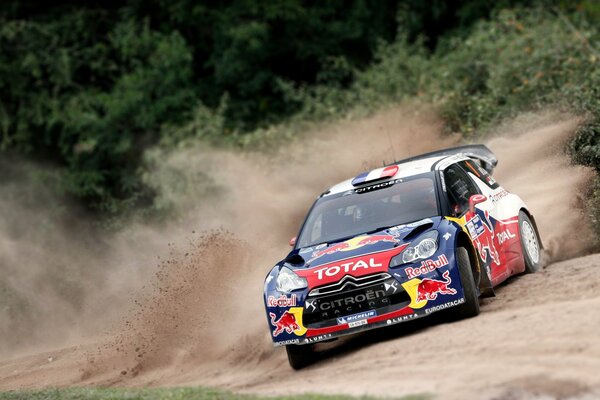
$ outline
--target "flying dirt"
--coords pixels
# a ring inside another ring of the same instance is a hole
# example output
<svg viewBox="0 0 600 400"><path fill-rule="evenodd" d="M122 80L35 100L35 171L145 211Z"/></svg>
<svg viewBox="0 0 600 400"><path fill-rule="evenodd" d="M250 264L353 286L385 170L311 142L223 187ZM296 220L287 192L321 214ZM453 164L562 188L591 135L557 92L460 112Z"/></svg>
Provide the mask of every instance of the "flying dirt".
<svg viewBox="0 0 600 400"><path fill-rule="evenodd" d="M52 292L47 298L25 283L41 281L36 267L51 250L39 246L34 257L26 258L31 272L10 271L22 297L46 306L39 318L5 320L1 328L0 390L80 385L125 386L167 386L198 385L217 386L241 392L270 394L313 393L396 396L427 392L445 398L525 398L538 395L553 398L600 396L600 342L596 339L600 320L600 272L597 255L574 259L597 249L585 212L585 195L594 172L571 164L563 148L581 120L554 112L526 115L501 127L484 141L500 159L495 174L507 189L520 194L536 217L550 264L535 275L517 277L497 290L497 297L483 300L481 316L461 322L420 322L353 337L323 346L321 362L297 373L288 368L284 350L272 348L261 297L264 276L286 250L287 241L294 236L309 205L326 187L383 163L461 143L459 135L441 135L443 123L432 111L417 107L394 108L361 120L336 123L306 134L267 155L210 149L200 146L171 153L153 174L157 185L176 185L186 189L174 194L178 212L174 221L156 226L135 224L113 237L101 237L102 251L85 252L91 265L111 265L96 286L89 283L96 277L87 272L79 285L83 305L78 310ZM13 330L38 332L52 328L52 341L37 333L17 342L6 334ZM25 244L3 240L14 264ZM65 244L61 264L76 252Z"/></svg>

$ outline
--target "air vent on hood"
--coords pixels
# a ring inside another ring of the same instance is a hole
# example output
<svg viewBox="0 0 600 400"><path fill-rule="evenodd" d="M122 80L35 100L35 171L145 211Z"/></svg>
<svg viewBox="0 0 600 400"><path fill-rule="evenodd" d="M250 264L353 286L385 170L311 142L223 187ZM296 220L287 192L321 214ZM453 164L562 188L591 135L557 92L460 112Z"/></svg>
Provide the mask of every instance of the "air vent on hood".
<svg viewBox="0 0 600 400"><path fill-rule="evenodd" d="M432 228L433 227L433 223L429 222L431 223L426 223L422 225L420 225L416 227L402 239L406 241L412 240L414 238L418 236L422 233Z"/></svg>
<svg viewBox="0 0 600 400"><path fill-rule="evenodd" d="M297 265L304 264L305 262L304 258L297 253L296 254L292 254L288 255L284 261L288 263L293 265Z"/></svg>

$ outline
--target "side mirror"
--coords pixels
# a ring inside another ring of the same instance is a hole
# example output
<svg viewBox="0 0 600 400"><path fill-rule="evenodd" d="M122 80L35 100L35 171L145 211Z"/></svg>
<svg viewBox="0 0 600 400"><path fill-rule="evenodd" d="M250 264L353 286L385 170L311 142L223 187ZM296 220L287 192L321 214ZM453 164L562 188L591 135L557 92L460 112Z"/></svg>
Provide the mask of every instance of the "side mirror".
<svg viewBox="0 0 600 400"><path fill-rule="evenodd" d="M289 244L292 247L294 247L296 243L296 239L298 238L294 237L290 239Z"/></svg>
<svg viewBox="0 0 600 400"><path fill-rule="evenodd" d="M481 194L475 194L470 196L469 201L469 211L472 213L476 212L475 211L475 207L476 205L484 202L487 201L487 197Z"/></svg>

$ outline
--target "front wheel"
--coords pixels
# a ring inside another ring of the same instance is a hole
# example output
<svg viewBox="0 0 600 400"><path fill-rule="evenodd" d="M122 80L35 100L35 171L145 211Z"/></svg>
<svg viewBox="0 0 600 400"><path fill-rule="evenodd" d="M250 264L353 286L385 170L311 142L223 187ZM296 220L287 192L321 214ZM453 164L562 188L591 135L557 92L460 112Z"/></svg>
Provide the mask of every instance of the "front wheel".
<svg viewBox="0 0 600 400"><path fill-rule="evenodd" d="M460 275L461 284L464 292L465 302L457 307L451 312L458 319L463 319L476 316L480 313L478 293L474 279L469 256L467 249L463 247L456 247L456 255L458 267Z"/></svg>
<svg viewBox="0 0 600 400"><path fill-rule="evenodd" d="M293 369L298 370L303 368L315 362L315 355L313 347L315 347L311 343L306 345L287 345L286 348L288 359L289 364Z"/></svg>
<svg viewBox="0 0 600 400"><path fill-rule="evenodd" d="M519 230L522 249L525 265L525 273L533 273L539 270L541 266L541 255L539 238L532 222L525 212L521 211L519 214Z"/></svg>

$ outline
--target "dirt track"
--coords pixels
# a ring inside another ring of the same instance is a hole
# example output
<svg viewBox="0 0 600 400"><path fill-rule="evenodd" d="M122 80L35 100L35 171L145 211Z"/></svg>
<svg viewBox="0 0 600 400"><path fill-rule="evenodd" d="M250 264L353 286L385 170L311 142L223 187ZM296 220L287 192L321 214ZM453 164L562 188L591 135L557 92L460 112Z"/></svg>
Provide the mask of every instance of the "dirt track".
<svg viewBox="0 0 600 400"><path fill-rule="evenodd" d="M214 385L238 391L269 394L283 394L305 392L368 394L388 396L425 392L439 394L441 398L531 398L536 394L545 398L600 398L600 267L600 255L594 255L549 265L537 274L518 277L499 288L497 297L485 300L480 317L459 322L394 327L355 338L328 354L317 364L301 372L291 372L282 350L261 359L250 349L247 360L229 359L225 361L205 364L199 359L148 371L134 378L116 378L114 372L86 379L82 376L83 366L81 355L86 346L45 353L0 363L0 389L30 388L51 385L118 385L129 386Z"/></svg>
<svg viewBox="0 0 600 400"><path fill-rule="evenodd" d="M275 394L306 392L365 394L389 396L418 393L432 393L445 398L600 398L600 255L553 263L535 275L517 277L497 290L498 297L484 300L480 317L455 323L432 320L418 321L351 338L324 351L323 360L302 372L291 372L283 350L271 348L260 298L263 277L270 264L285 251L281 237L291 236L311 198L324 186L346 177L360 154L367 166L387 156L393 140L398 157L430 150L457 142L457 138L440 138L439 121L426 114L391 111L360 122L334 127L316 138L331 138L300 149L286 167L265 175L260 163L225 154L217 155L229 168L213 171L227 188L225 200L202 211L204 225L211 225L208 215L218 210L219 219L233 234L222 231L192 237L187 247L172 250L146 288L140 288L120 322L106 330L105 337L90 334L73 342L79 345L49 352L26 349L0 360L0 390L72 385L145 386L211 385L243 392ZM496 175L503 186L523 196L537 218L549 256L554 260L566 259L589 251L594 245L584 214L577 211L591 172L571 165L560 149L577 124L577 119L547 114L534 116L502 128L488 143L501 160ZM297 185L282 194L281 190L292 178ZM185 167L195 154L181 154ZM266 217L274 215L291 215L290 221ZM340 134L347 144L346 148L339 148ZM222 277L237 276L237 281ZM298 161L310 153L308 160Z"/></svg>

